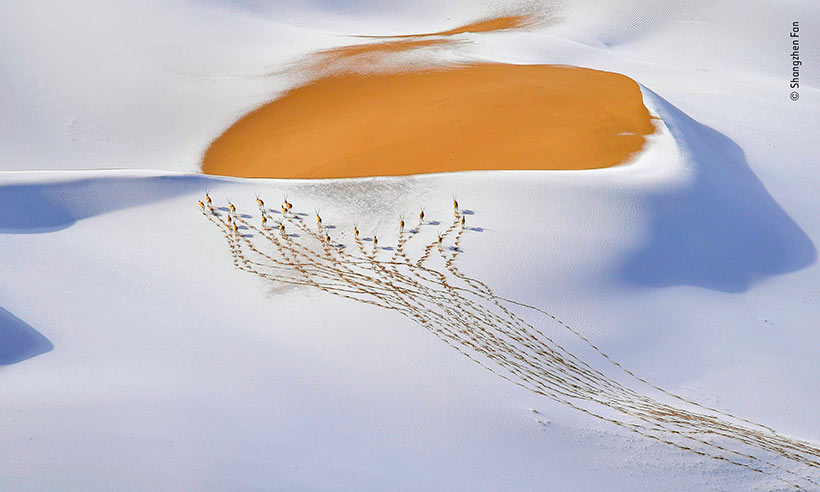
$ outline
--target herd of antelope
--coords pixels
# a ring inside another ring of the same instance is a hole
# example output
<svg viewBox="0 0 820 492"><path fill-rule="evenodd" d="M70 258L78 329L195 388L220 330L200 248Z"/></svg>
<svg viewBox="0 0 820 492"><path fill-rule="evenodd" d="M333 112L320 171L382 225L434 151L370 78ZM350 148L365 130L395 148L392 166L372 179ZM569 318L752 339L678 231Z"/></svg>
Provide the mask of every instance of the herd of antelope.
<svg viewBox="0 0 820 492"><path fill-rule="evenodd" d="M227 202L228 207L225 222L228 228L235 234L239 234L240 228L236 219L237 209L234 203L228 197ZM256 203L261 215L261 226L263 230L268 230L269 211L265 206L265 202L256 194ZM199 200L198 205L202 212L214 216L219 215L213 207L209 192L205 193L205 201ZM280 209L283 217L301 220L292 210L293 206L288 200L287 196L284 196ZM466 226L466 217L460 211L458 202L454 194L453 199L453 212L463 231ZM424 219L425 215L424 208L421 208L418 215L418 224L412 232L417 232L425 223ZM319 210L315 209L314 213L317 226L322 228L323 222ZM285 236L285 226L283 220L277 220L277 226L281 235ZM331 244L331 238L327 231L322 229L324 242ZM374 249L378 247L378 240L375 230L371 238ZM404 216L399 217L399 230L403 232L405 228ZM354 223L353 231L355 240L359 239L359 227ZM440 248L443 244L443 238L439 232L436 241Z"/></svg>
<svg viewBox="0 0 820 492"><path fill-rule="evenodd" d="M315 210L315 227L307 222L285 196L280 208L282 214L276 221L262 199L257 197L261 224L248 215L238 213L236 205L228 198L225 216L214 209L209 193L198 204L203 214L224 236L236 268L277 285L318 289L329 294L397 312L426 329L465 356L495 374L530 391L622 429L706 459L718 460L771 478L771 489L820 490L820 447L810 442L780 434L766 426L670 392L632 373L562 319L544 310L497 295L487 283L463 273L457 263L467 215L453 196L453 221L435 236L431 227L426 227L432 240L414 250L421 256L411 255L407 247L423 226L438 224L427 220L423 208L418 212L418 225L408 235L405 217L398 216L398 241L392 255L377 254L379 239L374 231L371 237L361 240L358 223L352 224L353 244L348 247L332 243L329 233L333 226L325 224L319 210ZM599 357L594 364L586 362L585 357ZM279 235L269 224L278 223ZM296 233L285 234L285 225ZM367 240L372 241L372 249L365 246Z"/></svg>

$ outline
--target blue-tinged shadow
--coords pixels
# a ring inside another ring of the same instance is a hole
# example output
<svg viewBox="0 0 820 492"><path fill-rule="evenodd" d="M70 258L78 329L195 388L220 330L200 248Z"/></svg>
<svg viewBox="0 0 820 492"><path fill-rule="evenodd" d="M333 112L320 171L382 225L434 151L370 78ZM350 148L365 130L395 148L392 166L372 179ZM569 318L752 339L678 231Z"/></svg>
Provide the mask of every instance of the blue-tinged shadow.
<svg viewBox="0 0 820 492"><path fill-rule="evenodd" d="M51 232L67 228L79 220L115 210L159 201L190 192L204 190L212 180L208 176L181 175L177 176L125 177L107 177L75 179L57 182L6 185L0 187L0 201L3 205L0 215L0 234L25 234Z"/></svg>
<svg viewBox="0 0 820 492"><path fill-rule="evenodd" d="M694 120L652 92L659 112L674 137L693 165L694 179L678 191L658 193L648 198L648 205L652 218L646 242L625 261L619 275L628 282L653 287L688 285L728 292L744 292L760 279L805 268L816 260L816 247L805 233L774 200L749 167L742 149L728 137Z"/></svg>
<svg viewBox="0 0 820 492"><path fill-rule="evenodd" d="M51 342L36 330L0 306L0 365L11 365L50 351L54 348Z"/></svg>

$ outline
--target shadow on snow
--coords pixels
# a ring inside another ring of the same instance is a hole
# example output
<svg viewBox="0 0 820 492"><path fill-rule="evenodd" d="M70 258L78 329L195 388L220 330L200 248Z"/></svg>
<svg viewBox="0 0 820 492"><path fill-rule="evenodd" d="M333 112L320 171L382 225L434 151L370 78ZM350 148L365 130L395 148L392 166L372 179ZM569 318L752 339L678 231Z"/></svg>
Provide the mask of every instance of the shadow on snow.
<svg viewBox="0 0 820 492"><path fill-rule="evenodd" d="M652 92L660 114L693 167L693 181L679 189L650 195L645 206L652 215L646 242L626 260L620 271L620 277L631 283L654 287L691 285L727 292L743 292L761 278L796 271L816 261L816 251L813 243L805 233L774 200L749 167L742 149L728 137L694 120Z"/></svg>
<svg viewBox="0 0 820 492"><path fill-rule="evenodd" d="M0 365L11 365L50 351L54 348L49 340L29 325L0 306Z"/></svg>

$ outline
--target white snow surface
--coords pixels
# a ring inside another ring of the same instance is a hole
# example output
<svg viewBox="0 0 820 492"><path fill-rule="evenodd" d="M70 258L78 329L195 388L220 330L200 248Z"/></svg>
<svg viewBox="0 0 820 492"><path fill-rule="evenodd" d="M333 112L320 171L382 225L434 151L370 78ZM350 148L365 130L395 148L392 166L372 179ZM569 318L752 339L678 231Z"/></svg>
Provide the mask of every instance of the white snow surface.
<svg viewBox="0 0 820 492"><path fill-rule="evenodd" d="M255 194L276 205L285 194L299 211L321 213L348 242L354 220L365 231L377 230L384 245L394 243L397 216L415 216L420 205L446 228L453 193L471 213L458 266L503 296L543 308L571 325L629 369L668 390L811 442L820 443L820 273L815 245L820 241L820 145L820 4L813 1L683 2L632 1L536 2L184 1L34 1L0 4L0 361L0 489L25 491L228 490L557 490L790 490L781 480L641 437L510 383L469 360L417 323L399 314L305 288L278 287L234 268L224 237L195 209L206 189L221 207L229 196L243 212L255 210ZM208 177L196 173L207 144L240 116L299 82L294 65L315 50L358 42L351 34L426 33L521 9L539 14L542 24L525 30L460 35L466 41L442 56L466 60L570 64L624 73L639 82L659 128L642 153L627 164L599 171L479 172L346 180L255 180ZM614 370L561 327L533 315L532 322L603 371ZM800 21L802 56L800 100L789 101L791 25Z"/></svg>

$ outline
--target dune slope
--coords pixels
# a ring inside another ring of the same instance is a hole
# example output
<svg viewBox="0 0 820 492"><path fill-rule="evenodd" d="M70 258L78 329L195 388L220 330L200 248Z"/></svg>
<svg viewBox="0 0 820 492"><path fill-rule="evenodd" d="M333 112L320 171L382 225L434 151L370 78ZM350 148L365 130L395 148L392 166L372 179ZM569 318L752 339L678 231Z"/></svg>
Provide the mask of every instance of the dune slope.
<svg viewBox="0 0 820 492"><path fill-rule="evenodd" d="M248 177L305 178L333 178L497 169L582 169L608 167L625 161L642 148L644 137L654 129L637 84L626 76L600 71L559 66L537 65L478 64L453 68L378 74L345 74L327 77L295 89L241 119L212 144L203 158L204 173Z"/></svg>

